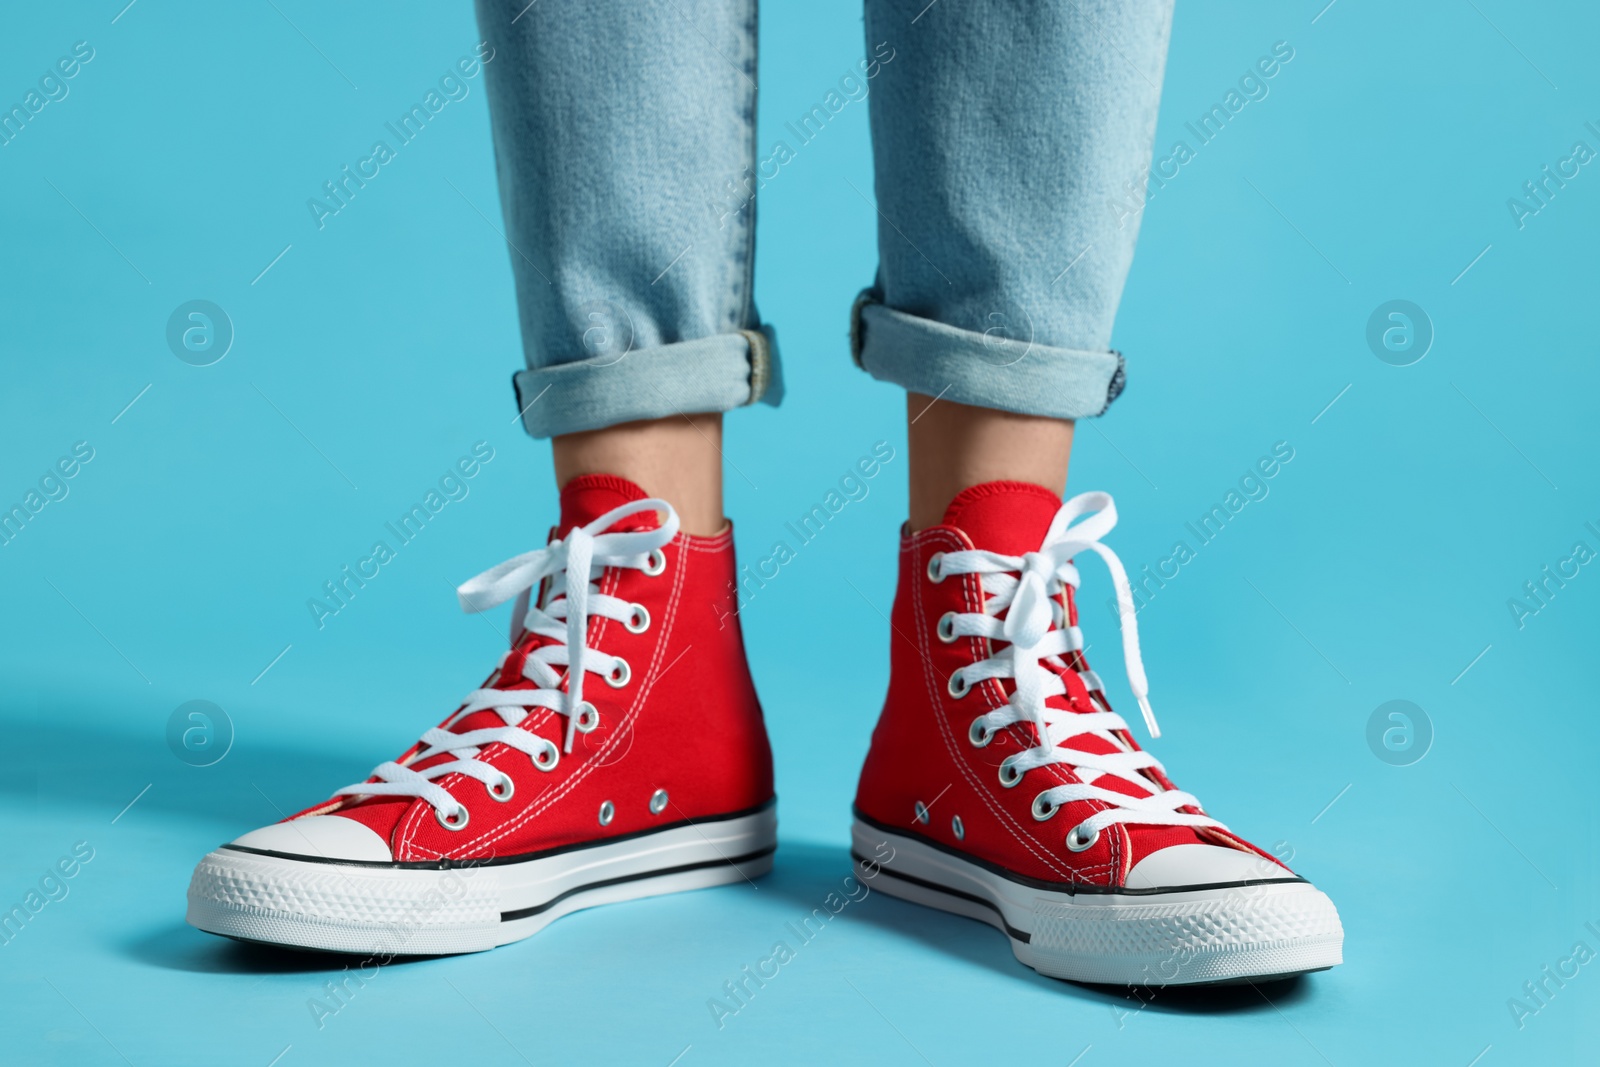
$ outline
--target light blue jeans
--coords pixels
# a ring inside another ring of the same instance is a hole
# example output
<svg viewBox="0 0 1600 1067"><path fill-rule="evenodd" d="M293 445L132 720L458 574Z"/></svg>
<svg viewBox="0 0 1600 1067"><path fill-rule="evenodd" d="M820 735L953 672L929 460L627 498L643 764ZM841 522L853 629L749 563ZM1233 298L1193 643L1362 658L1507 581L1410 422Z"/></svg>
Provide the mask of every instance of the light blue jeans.
<svg viewBox="0 0 1600 1067"><path fill-rule="evenodd" d="M1065 419L1100 415L1123 388L1123 359L1108 343L1137 235L1138 215L1125 206L1147 174L1171 18L1169 0L865 0L866 49L855 73L811 112L757 143L757 0L477 0L482 35L496 50L486 69L501 197L517 288L527 368L514 378L526 430L540 438L651 418L779 402L784 391L774 332L760 320L752 295L756 187L851 100L867 95L873 136L879 255L877 277L850 311L851 348L857 364L877 378L960 403Z"/></svg>

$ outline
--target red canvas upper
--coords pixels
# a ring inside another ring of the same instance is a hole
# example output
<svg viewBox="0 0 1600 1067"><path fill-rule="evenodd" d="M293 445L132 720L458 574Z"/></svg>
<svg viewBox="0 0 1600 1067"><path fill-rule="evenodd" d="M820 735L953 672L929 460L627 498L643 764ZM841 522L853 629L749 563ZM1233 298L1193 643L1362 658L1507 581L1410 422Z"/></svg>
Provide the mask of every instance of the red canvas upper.
<svg viewBox="0 0 1600 1067"><path fill-rule="evenodd" d="M640 635L606 617L589 618L587 645L628 660L632 678L617 689L590 675L582 695L599 710L599 726L577 739L551 772L537 770L528 755L501 743L488 746L476 758L508 774L516 787L509 802L494 801L481 782L455 773L437 779L471 814L466 828L452 832L439 824L429 803L408 797L336 798L299 814L337 814L365 823L388 841L396 861L506 857L758 808L773 797L772 761L762 713L748 669L732 592L736 576L731 526L712 538L680 533L662 550L667 566L655 577L630 568L607 568L596 584L601 592L645 606L652 621ZM646 498L641 488L622 478L599 474L576 477L561 492L561 521L552 538L589 523L621 504ZM483 685L499 688L532 688L522 676L522 659L547 638L523 633ZM548 709L536 708L518 727L563 744L567 720ZM490 709L448 726L455 733L504 724ZM660 523L648 512L620 522L614 530L657 528ZM669 803L661 813L650 812L650 798L665 789ZM598 813L607 800L616 813L608 825L600 825ZM453 758L443 752L413 767L418 770Z"/></svg>
<svg viewBox="0 0 1600 1067"><path fill-rule="evenodd" d="M1032 816L1032 798L1052 786L1079 781L1070 765L1052 764L1028 770L1020 784L1007 789L998 779L1000 762L1036 744L1036 726L1026 720L998 731L986 747L974 747L967 735L974 718L1006 704L1014 685L1009 679L991 679L975 684L961 697L952 696L946 683L954 671L988 657L1001 644L980 637L961 637L947 644L936 637L936 627L946 612L981 613L986 597L978 574L948 575L936 582L928 574L932 555L980 548L1011 557L1038 550L1063 502L1055 493L1034 484L998 481L971 487L955 498L940 524L902 538L898 588L892 613L890 687L859 782L856 806L859 813L898 833L921 836L1021 875L1051 881L1120 886L1139 859L1169 845L1204 842L1266 854L1224 830L1130 824L1112 824L1089 849L1075 853L1064 847L1066 830L1107 804L1097 800L1073 801L1042 822ZM1067 694L1048 698L1048 705L1077 713L1111 709L1087 689L1078 672L1089 668L1081 653L1075 653L1060 674ZM1067 740L1066 747L1098 754L1116 750L1106 739L1086 733ZM1134 785L1104 774L1095 783L1104 788L1137 795ZM1070 586L1060 598L1070 626L1079 622ZM928 810L926 823L916 818L919 803ZM1161 786L1173 788L1172 782L1152 770ZM1137 742L1124 731L1120 738L1137 749ZM962 833L958 836L954 820L959 815Z"/></svg>

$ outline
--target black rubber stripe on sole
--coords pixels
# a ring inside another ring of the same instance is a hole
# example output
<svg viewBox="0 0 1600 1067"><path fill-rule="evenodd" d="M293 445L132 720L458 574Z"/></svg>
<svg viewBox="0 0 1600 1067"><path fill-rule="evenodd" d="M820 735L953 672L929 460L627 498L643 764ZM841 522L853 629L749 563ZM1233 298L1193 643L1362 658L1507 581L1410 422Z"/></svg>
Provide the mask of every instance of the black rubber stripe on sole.
<svg viewBox="0 0 1600 1067"><path fill-rule="evenodd" d="M775 844L754 852L729 859L721 858L631 874L597 881L569 889L535 906L502 913L500 917L501 923L527 918L544 912L573 895L624 883L724 866L735 866L771 855L777 850Z"/></svg>
<svg viewBox="0 0 1600 1067"><path fill-rule="evenodd" d="M989 900L967 892L950 888L915 876L896 871L875 860L870 860L852 850L852 858L858 863L876 865L881 873L886 874L895 879L907 882L928 890L975 903L990 909L998 917L1004 932L1014 940L1025 944L1031 942L1031 934L1011 926L998 906Z"/></svg>
<svg viewBox="0 0 1600 1067"><path fill-rule="evenodd" d="M852 850L852 859L859 863L876 865L880 873L913 884L930 891L982 905L996 914L1006 934L1014 940L1026 944L1031 942L1031 934L1010 926L1001 910L989 900L893 870ZM1191 982L1173 982L1151 988L1187 988L1220 987L1281 981L1331 969L1331 965L1298 970ZM1121 988L1148 985L1145 983L1111 983L1081 980L1085 984Z"/></svg>
<svg viewBox="0 0 1600 1067"><path fill-rule="evenodd" d="M690 826L704 826L756 815L773 807L777 801L775 796L760 805L735 812L692 820L686 819L593 841L582 842L533 852L481 859L445 859L425 861L364 861L304 855L226 843L218 849L302 862L382 869L444 870L477 868L529 861L613 844Z"/></svg>

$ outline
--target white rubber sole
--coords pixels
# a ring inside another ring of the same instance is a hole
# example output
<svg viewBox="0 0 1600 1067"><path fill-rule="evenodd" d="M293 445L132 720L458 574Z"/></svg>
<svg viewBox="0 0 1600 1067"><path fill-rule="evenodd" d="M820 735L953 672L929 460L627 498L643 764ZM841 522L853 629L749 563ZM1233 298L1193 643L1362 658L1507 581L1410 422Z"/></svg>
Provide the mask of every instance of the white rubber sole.
<svg viewBox="0 0 1600 1067"><path fill-rule="evenodd" d="M306 949L379 956L435 955L481 951L530 936L565 914L597 905L746 881L769 871L776 846L776 808L771 804L754 813L677 825L598 844L555 850L516 860L458 861L451 867L324 861L222 847L209 853L196 868L188 892L187 921L198 929L240 940Z"/></svg>
<svg viewBox="0 0 1600 1067"><path fill-rule="evenodd" d="M1068 892L997 871L910 836L889 832L856 819L853 829L853 853L858 877L871 880L872 888L896 897L986 922L1008 935L1015 958L1046 976L1090 983L1149 986L1237 983L1279 979L1329 968L1342 962L1342 929L1334 904L1322 893L1304 881L1270 881L1135 893Z"/></svg>

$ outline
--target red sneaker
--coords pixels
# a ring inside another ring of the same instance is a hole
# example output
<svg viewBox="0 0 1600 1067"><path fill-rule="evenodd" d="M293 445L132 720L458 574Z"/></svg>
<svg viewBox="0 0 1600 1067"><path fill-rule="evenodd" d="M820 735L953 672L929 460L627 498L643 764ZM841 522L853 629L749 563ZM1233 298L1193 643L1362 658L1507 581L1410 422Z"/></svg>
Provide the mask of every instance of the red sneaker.
<svg viewBox="0 0 1600 1067"><path fill-rule="evenodd" d="M547 547L516 557L470 580L459 591L465 610L479 611L517 597L512 648L488 680L399 760L379 765L367 781L338 790L332 799L218 848L200 861L189 888L187 920L197 928L243 940L387 956L479 951L529 936L563 914L591 905L747 880L770 869L776 838L771 754L735 613L719 610L736 578L731 529L711 538L682 534L673 508L618 477L591 474L574 480L561 492L562 524Z"/></svg>
<svg viewBox="0 0 1600 1067"><path fill-rule="evenodd" d="M893 622L890 688L859 783L853 841L858 870L886 893L988 922L1008 934L1016 958L1046 975L1079 981L1156 986L1284 977L1340 964L1343 929L1328 897L1203 812L1196 798L1175 788L1159 762L1138 747L1085 660L1074 595L1080 579L1071 557L1093 551L1107 563L1117 591L1129 680L1152 736L1158 736L1138 649L1132 595L1121 563L1099 539L1116 523L1113 503L1106 493L1086 493L1066 502L1039 486L995 481L967 489L951 505L942 524L904 538Z"/></svg>

